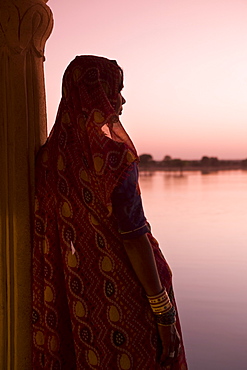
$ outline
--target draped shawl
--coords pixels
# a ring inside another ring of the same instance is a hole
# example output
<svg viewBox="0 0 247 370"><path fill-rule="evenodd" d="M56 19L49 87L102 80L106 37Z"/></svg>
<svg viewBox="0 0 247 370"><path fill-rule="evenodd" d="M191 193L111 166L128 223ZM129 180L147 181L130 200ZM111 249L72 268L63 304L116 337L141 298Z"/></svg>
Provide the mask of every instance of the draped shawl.
<svg viewBox="0 0 247 370"><path fill-rule="evenodd" d="M38 154L36 168L35 217L33 255L33 369L57 370L62 369L160 369L156 358L159 354L159 344L155 322L143 289L130 264L117 229L117 222L112 211L111 196L122 175L137 158L136 150L120 122L115 110L118 94L122 87L122 71L115 62L102 57L86 56L78 56L70 64L64 74L61 99L54 127L47 141ZM149 234L162 282L171 293L171 272L154 238ZM179 362L174 369L187 369L182 351Z"/></svg>

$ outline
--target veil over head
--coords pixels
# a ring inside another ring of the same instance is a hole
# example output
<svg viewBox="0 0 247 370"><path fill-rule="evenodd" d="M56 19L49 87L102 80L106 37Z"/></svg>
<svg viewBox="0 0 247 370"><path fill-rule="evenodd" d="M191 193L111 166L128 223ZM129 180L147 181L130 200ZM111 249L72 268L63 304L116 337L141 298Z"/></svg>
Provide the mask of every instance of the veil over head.
<svg viewBox="0 0 247 370"><path fill-rule="evenodd" d="M48 141L54 142L52 149L54 153L56 144L58 141L59 162L70 159L69 169L77 178L80 171L80 177L89 179L100 186L100 191L98 195L105 204L109 204L111 194L121 175L131 163L137 159L137 154L133 144L123 127L115 110L119 92L123 86L123 72L116 62L103 57L91 56L77 56L69 65L64 73L62 89L62 96L56 121L52 132Z"/></svg>

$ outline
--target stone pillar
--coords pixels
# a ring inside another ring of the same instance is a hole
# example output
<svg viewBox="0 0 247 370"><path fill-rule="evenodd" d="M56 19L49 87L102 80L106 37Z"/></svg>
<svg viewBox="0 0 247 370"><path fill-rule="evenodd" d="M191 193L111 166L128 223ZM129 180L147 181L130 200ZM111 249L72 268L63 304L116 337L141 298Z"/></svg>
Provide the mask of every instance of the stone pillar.
<svg viewBox="0 0 247 370"><path fill-rule="evenodd" d="M31 369L31 230L33 207L34 173L34 157L40 145L44 143L47 134L46 125L46 113L43 66L45 43L51 32L53 23L51 12L44 0L1 0L0 9L0 370L26 370Z"/></svg>

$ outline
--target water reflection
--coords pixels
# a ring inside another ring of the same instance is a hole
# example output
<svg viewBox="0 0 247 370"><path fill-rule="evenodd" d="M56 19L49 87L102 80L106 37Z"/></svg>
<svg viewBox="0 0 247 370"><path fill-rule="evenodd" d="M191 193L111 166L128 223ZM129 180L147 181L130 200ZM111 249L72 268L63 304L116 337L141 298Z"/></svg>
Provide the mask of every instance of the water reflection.
<svg viewBox="0 0 247 370"><path fill-rule="evenodd" d="M139 179L140 177L142 186L141 184L142 189L149 189L151 192L152 187L153 181L152 182L154 175L155 177L155 172L153 171L141 171L139 174Z"/></svg>
<svg viewBox="0 0 247 370"><path fill-rule="evenodd" d="M146 216L151 223L153 232L156 237L174 272L175 286L181 314L189 362L191 370L243 370L247 368L247 318L246 314L247 300L247 279L246 275L247 257L247 233L246 229L247 213L247 172L241 171L221 171L204 175L199 172L185 172L181 178L172 173L156 172L149 176L140 176L140 183Z"/></svg>
<svg viewBox="0 0 247 370"><path fill-rule="evenodd" d="M165 174L167 173L164 174L163 179L163 184L165 188L174 188L174 185L177 189L179 187L180 189L184 187L188 182L188 175L183 173L182 174L178 173L174 172L176 173Z"/></svg>
<svg viewBox="0 0 247 370"><path fill-rule="evenodd" d="M154 171L143 171L143 169L140 173L140 176L144 178L148 178L154 176L156 172Z"/></svg>

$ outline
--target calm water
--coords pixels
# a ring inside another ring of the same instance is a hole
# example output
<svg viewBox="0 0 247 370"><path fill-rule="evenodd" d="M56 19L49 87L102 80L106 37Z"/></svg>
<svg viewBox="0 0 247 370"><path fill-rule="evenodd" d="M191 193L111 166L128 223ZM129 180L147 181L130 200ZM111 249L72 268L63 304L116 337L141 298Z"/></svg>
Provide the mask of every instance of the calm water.
<svg viewBox="0 0 247 370"><path fill-rule="evenodd" d="M247 171L220 171L211 174L203 175L199 172L186 172L182 177L175 173L157 172L149 174L140 173L140 183L146 216L151 224L154 236L158 239L162 250L173 270L175 290L181 318L188 361L190 370L247 370L247 213Z"/></svg>

